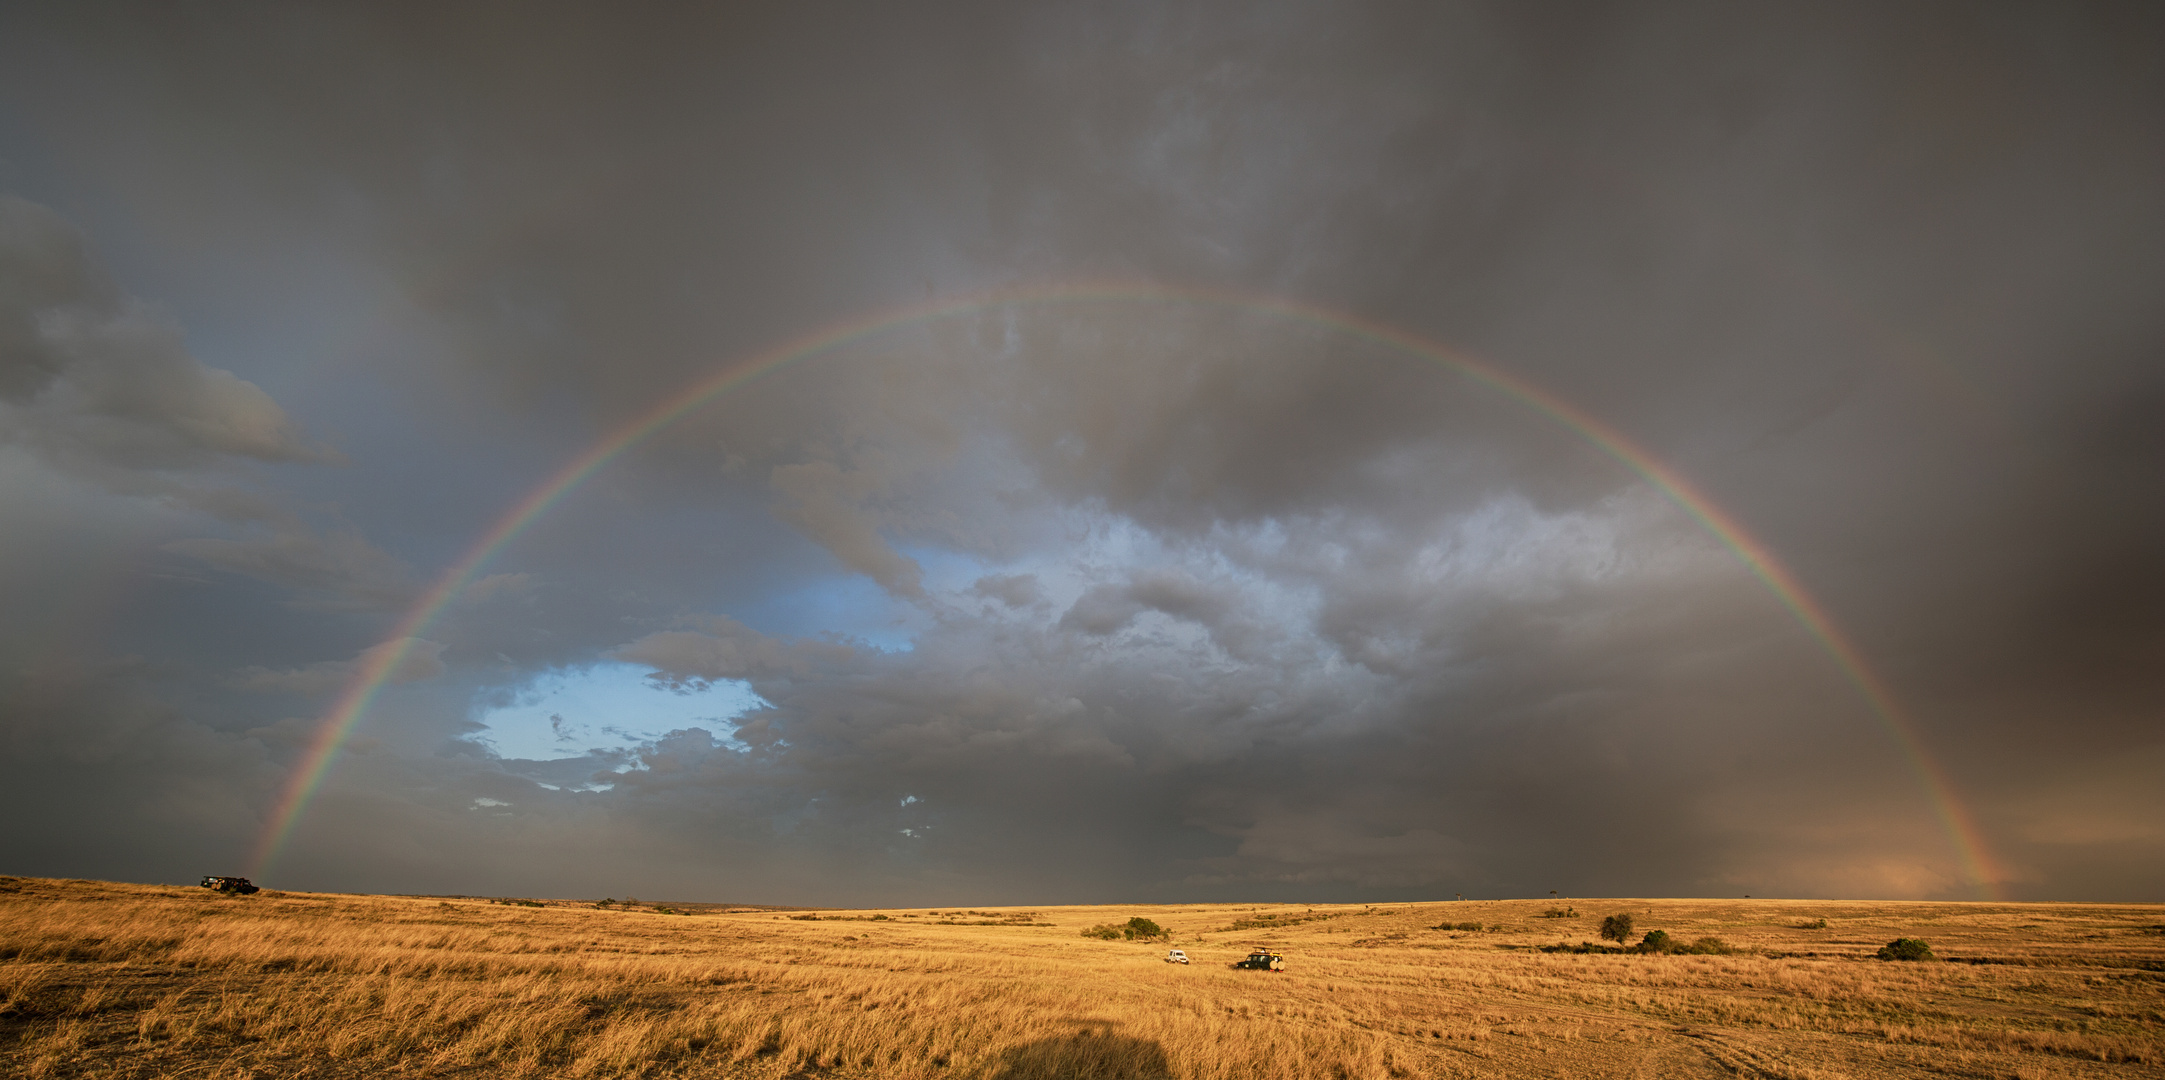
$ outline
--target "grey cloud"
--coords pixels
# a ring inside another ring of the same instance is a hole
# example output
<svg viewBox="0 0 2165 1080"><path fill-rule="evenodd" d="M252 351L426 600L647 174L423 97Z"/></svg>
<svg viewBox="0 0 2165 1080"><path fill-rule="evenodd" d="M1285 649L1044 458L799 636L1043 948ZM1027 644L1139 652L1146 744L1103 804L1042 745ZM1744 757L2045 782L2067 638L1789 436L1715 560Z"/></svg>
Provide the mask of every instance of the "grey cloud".
<svg viewBox="0 0 2165 1080"><path fill-rule="evenodd" d="M679 392L868 311L1003 285L1122 280L1135 292L975 308L859 336L762 372L610 461L510 541L429 633L442 674L386 690L297 885L561 891L609 874L812 901L1429 895L1462 890L1972 895L1912 771L1822 645L1710 529L1622 460L1642 451L1756 539L1886 679L2028 895L2151 896L2161 879L2142 770L2157 746L2165 517L2161 140L2157 12L2140 6L1598 5L1562 19L1519 4L645 8L597 17L400 5L262 15L222 8L12 9L0 19L9 178L104 236L124 292L49 212L8 204L0 481L28 490L32 457L99 491L160 495L155 538L131 572L106 609L17 569L0 580L14 618L0 640L25 667L137 654L192 676L135 680L128 704L68 682L52 714L135 716L118 744L216 746L231 791L280 775L295 733L231 673L297 689L383 636L385 617L563 464ZM686 728L618 758L509 768L460 737L525 679L606 659L647 665L663 687L748 679L768 704L728 731ZM1357 326L1217 301L1190 285L1342 308ZM299 421L349 452L350 470L232 470L311 457ZM222 345L280 404L182 350L180 328ZM22 522L0 521L6 552L52 550ZM48 498L89 537L103 502ZM75 754L58 723L22 745L56 760ZM1523 394L1451 362L1461 355L1539 389ZM1380 326L1464 351L1405 351ZM255 812L206 796L206 818Z"/></svg>
<svg viewBox="0 0 2165 1080"><path fill-rule="evenodd" d="M1263 655L1262 645L1269 635L1267 628L1239 611L1237 599L1222 586L1215 588L1192 579L1166 574L1142 574L1121 585L1095 585L1078 597L1060 619L1059 627L1101 637L1126 629L1140 615L1149 610L1202 627L1229 656L1242 660L1260 660Z"/></svg>
<svg viewBox="0 0 2165 1080"><path fill-rule="evenodd" d="M1370 889L1435 887L1439 881L1467 874L1476 865L1471 844L1433 829L1415 828L1386 835L1369 835L1345 828L1343 823L1312 812L1283 812L1267 815L1245 830L1233 854L1204 861L1204 868L1186 879L1185 883L1204 886L1315 885L1350 884Z"/></svg>
<svg viewBox="0 0 2165 1080"><path fill-rule="evenodd" d="M1043 600L1043 593L1036 576L1028 574L996 574L983 576L971 584L971 591L978 595L999 601L1009 607L1019 608L1033 605Z"/></svg>
<svg viewBox="0 0 2165 1080"><path fill-rule="evenodd" d="M864 505L864 500L878 490L879 478L867 469L850 470L822 460L774 468L771 483L787 499L777 514L799 528L852 569L869 576L887 590L903 597L922 595L919 565L897 552L878 534L878 515Z"/></svg>
<svg viewBox="0 0 2165 1080"><path fill-rule="evenodd" d="M464 603L479 604L527 594L536 587L537 582L534 575L527 573L499 573L485 576L470 583L461 590L459 598Z"/></svg>
<svg viewBox="0 0 2165 1080"><path fill-rule="evenodd" d="M685 686L702 680L757 679L809 674L816 666L846 664L858 654L846 644L809 640L787 641L761 634L725 616L702 620L700 628L663 631L651 634L603 654L610 659L654 667L657 677L674 686Z"/></svg>
<svg viewBox="0 0 2165 1080"><path fill-rule="evenodd" d="M253 692L279 693L305 697L322 697L348 687L357 669L366 667L387 650L402 649L406 652L388 674L389 682L406 683L437 678L445 673L446 667L441 657L445 645L425 639L412 638L375 644L348 661L321 661L298 668L277 670L257 666L245 669L235 677L235 686Z"/></svg>
<svg viewBox="0 0 2165 1080"><path fill-rule="evenodd" d="M51 211L11 195L0 195L0 378L0 397L17 404L29 401L58 377L70 360L59 342L53 340L45 324L79 312L78 317L116 310L124 303L117 290L93 263L80 236Z"/></svg>
<svg viewBox="0 0 2165 1080"><path fill-rule="evenodd" d="M1126 586L1100 585L1092 588L1079 597L1062 616L1061 627L1101 636L1113 633L1125 627L1147 607L1134 598Z"/></svg>
<svg viewBox="0 0 2165 1080"><path fill-rule="evenodd" d="M47 827L9 832L6 842L8 857L88 876L176 881L204 872L194 867L239 865L245 857L255 807L275 791L280 775L260 742L175 707L175 699L200 699L208 691L169 665L122 659L71 667L45 665L0 676L0 709L8 719L0 734L7 751L0 755L0 807L18 820L42 820ZM50 807L74 802L77 813L52 816ZM85 789L99 791L97 800L76 801ZM229 725L240 712L215 717Z"/></svg>
<svg viewBox="0 0 2165 1080"><path fill-rule="evenodd" d="M349 528L320 531L288 515L280 515L267 524L251 527L240 538L204 537L173 540L164 548L227 572L272 583L296 593L298 603L329 609L385 610L398 608L413 600L418 591L408 567Z"/></svg>
<svg viewBox="0 0 2165 1080"><path fill-rule="evenodd" d="M60 464L86 469L185 469L235 457L272 462L325 461L325 453L302 442L284 411L260 388L228 372L203 365L187 352L177 324L122 294L94 263L81 237L50 210L14 196L0 195L0 436L30 446Z"/></svg>

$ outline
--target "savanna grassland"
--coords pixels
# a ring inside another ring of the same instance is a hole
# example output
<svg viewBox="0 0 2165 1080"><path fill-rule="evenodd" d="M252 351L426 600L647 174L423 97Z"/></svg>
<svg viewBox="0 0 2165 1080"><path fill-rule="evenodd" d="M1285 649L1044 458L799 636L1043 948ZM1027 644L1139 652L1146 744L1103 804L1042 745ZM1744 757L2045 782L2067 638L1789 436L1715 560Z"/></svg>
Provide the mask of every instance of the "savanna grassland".
<svg viewBox="0 0 2165 1080"><path fill-rule="evenodd" d="M0 1074L36 1077L329 1077L392 1076L1088 1078L1681 1077L2165 1077L2165 906L1649 900L1475 901L1365 906L1219 905L812 911L558 901L540 903L266 892L242 898L189 888L0 877ZM1735 952L1683 955L1541 952L1540 947L1596 941L1602 916L1622 913L1683 943L1713 937ZM1141 916L1159 924L1195 964L1163 963L1167 942L1088 939L1081 931ZM1925 938L1940 960L1896 963L1873 958L1893 938ZM1285 973L1229 970L1256 943L1280 949Z"/></svg>

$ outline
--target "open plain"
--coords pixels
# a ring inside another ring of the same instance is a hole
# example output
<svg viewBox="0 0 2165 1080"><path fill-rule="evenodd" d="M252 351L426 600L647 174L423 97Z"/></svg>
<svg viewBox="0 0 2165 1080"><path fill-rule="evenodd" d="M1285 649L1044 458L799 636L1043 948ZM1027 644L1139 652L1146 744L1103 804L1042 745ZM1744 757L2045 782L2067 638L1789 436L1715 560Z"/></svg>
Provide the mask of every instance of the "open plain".
<svg viewBox="0 0 2165 1080"><path fill-rule="evenodd" d="M2165 906L2137 905L1605 899L1478 901L1375 905L1257 904L815 911L673 904L263 893L243 898L192 888L0 877L0 1073L36 1077L308 1077L391 1076L1133 1078L1542 1077L2165 1077ZM1595 940L1602 916L1623 913L1682 942L1718 937L1731 954L1657 955L1541 951ZM1166 928L1170 942L1092 939L1082 931L1140 916ZM1895 937L1925 938L1940 960L1910 963L1874 958ZM1229 969L1256 943L1285 954L1283 974ZM1189 967L1163 962L1168 943L1195 958Z"/></svg>

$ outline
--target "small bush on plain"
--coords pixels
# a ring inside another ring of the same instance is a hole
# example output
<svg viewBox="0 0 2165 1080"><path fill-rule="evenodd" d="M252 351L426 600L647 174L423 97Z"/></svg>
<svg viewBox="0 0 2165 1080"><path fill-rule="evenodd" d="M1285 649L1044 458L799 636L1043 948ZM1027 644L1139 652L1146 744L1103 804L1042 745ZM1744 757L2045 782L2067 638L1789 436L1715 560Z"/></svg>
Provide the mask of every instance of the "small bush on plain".
<svg viewBox="0 0 2165 1080"><path fill-rule="evenodd" d="M1633 933L1634 925L1632 916L1626 912L1605 917L1598 932L1603 939L1620 943L1627 941Z"/></svg>
<svg viewBox="0 0 2165 1080"><path fill-rule="evenodd" d="M1894 961L1927 961L1937 959L1926 941L1915 938L1900 938L1882 947L1877 953L1878 959Z"/></svg>
<svg viewBox="0 0 2165 1080"><path fill-rule="evenodd" d="M1632 951L1628 949L1605 945L1600 945L1589 942L1582 942L1576 945L1561 943L1552 945L1538 946L1537 950L1544 953L1598 954L1611 954Z"/></svg>

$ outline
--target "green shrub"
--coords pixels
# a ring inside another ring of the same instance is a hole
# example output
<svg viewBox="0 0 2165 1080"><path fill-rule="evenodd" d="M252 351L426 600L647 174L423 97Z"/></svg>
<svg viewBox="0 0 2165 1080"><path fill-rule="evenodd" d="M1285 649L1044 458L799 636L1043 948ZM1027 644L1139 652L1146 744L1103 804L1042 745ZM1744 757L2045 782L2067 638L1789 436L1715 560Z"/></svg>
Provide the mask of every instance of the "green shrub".
<svg viewBox="0 0 2165 1080"><path fill-rule="evenodd" d="M1894 961L1926 961L1937 960L1926 941L1915 938L1900 938L1882 947L1877 953L1878 959Z"/></svg>
<svg viewBox="0 0 2165 1080"><path fill-rule="evenodd" d="M1128 935L1124 931L1122 927L1111 924L1099 924L1081 931L1082 936L1089 938L1112 940L1119 940Z"/></svg>
<svg viewBox="0 0 2165 1080"><path fill-rule="evenodd" d="M1688 946L1684 946L1673 950L1677 952L1700 955L1729 955L1735 952L1735 948L1718 938L1709 936L1697 939Z"/></svg>
<svg viewBox="0 0 2165 1080"><path fill-rule="evenodd" d="M1536 947L1537 951L1545 953L1594 954L1604 954L1623 951L1611 946L1599 945L1588 942L1582 942L1576 945L1561 943Z"/></svg>
<svg viewBox="0 0 2165 1080"><path fill-rule="evenodd" d="M1636 947L1637 951L1644 953L1663 953L1673 951L1676 945L1672 938L1664 930L1649 930Z"/></svg>
<svg viewBox="0 0 2165 1080"><path fill-rule="evenodd" d="M1130 919L1123 929L1124 935L1130 939L1143 939L1148 940L1169 937L1168 933L1152 920L1142 917L1135 917Z"/></svg>
<svg viewBox="0 0 2165 1080"><path fill-rule="evenodd" d="M1342 916L1342 912L1318 913L1311 912L1306 914L1282 916L1276 913L1264 913L1248 919L1239 919L1225 927L1219 928L1219 932L1226 932L1258 929L1275 930L1309 922L1325 921Z"/></svg>
<svg viewBox="0 0 2165 1080"><path fill-rule="evenodd" d="M1552 907L1537 917L1555 919L1578 917L1575 908L1565 907L1560 908Z"/></svg>
<svg viewBox="0 0 2165 1080"><path fill-rule="evenodd" d="M1476 921L1471 921L1467 922L1461 922L1454 924L1453 929L1460 931L1473 932L1477 932L1483 930L1483 924Z"/></svg>
<svg viewBox="0 0 2165 1080"><path fill-rule="evenodd" d="M1604 917L1599 933L1603 939L1620 943L1627 941L1633 933L1634 925L1632 916L1628 912Z"/></svg>

